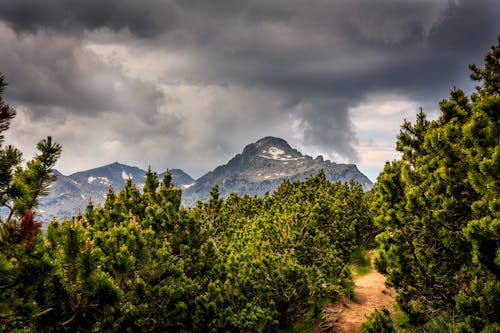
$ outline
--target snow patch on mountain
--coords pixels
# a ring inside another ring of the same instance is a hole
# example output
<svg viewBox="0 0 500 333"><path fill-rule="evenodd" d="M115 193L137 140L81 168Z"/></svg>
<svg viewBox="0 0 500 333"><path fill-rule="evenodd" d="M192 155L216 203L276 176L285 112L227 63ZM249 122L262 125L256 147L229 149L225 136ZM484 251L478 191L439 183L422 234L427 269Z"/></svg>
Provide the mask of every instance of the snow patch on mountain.
<svg viewBox="0 0 500 333"><path fill-rule="evenodd" d="M193 182L189 184L185 184L181 185L182 190L183 189L185 189L189 188L195 184L195 182Z"/></svg>
<svg viewBox="0 0 500 333"><path fill-rule="evenodd" d="M110 185L111 184L110 180L106 177L97 177L99 180L100 184L106 185Z"/></svg>
<svg viewBox="0 0 500 333"><path fill-rule="evenodd" d="M110 180L106 177L99 177L89 176L87 179L87 183L91 185L97 180L97 183L103 185L109 185L111 184ZM79 185L77 182L72 181L74 184Z"/></svg>
<svg viewBox="0 0 500 333"><path fill-rule="evenodd" d="M272 146L267 149L269 150L264 150L264 153L270 154L272 159L279 159L281 154L282 155L286 153L285 152L277 147Z"/></svg>
<svg viewBox="0 0 500 333"><path fill-rule="evenodd" d="M292 155L288 154L283 150L277 147L273 146L269 147L269 148L262 151L262 154L258 155L260 157L268 159L287 162L288 164L288 161L294 161L302 159L304 157L293 157Z"/></svg>

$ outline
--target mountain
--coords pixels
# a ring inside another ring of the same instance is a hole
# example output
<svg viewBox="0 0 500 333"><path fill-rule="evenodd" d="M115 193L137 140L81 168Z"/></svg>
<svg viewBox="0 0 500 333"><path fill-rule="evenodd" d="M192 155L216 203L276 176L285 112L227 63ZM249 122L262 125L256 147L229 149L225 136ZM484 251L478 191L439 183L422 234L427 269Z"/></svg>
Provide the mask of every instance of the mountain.
<svg viewBox="0 0 500 333"><path fill-rule="evenodd" d="M215 184L219 184L219 192L221 196L226 197L233 192L241 195L245 194L261 196L268 192L274 192L284 179L301 180L324 169L327 179L333 182L337 181L348 182L353 180L361 184L364 190L372 189L373 183L352 164L338 164L325 159L321 155L315 158L305 155L294 149L284 139L273 137L266 137L245 147L242 153L237 155L226 164L218 167L200 178L191 186L183 192L183 202L185 206L191 206L199 200L203 201L207 200L211 189Z"/></svg>
<svg viewBox="0 0 500 333"><path fill-rule="evenodd" d="M193 185L194 185L195 181L191 176L182 170L180 169L172 169L168 171L171 173L173 181L176 185L178 187L184 190L185 189ZM166 172L158 174L158 178L161 182Z"/></svg>
<svg viewBox="0 0 500 333"><path fill-rule="evenodd" d="M75 173L69 176L65 176L56 170L52 173L56 176L56 181L51 184L49 195L45 197L40 198L40 205L38 211L42 219L46 221L55 216L59 219L72 216L77 212L79 208L85 208L90 198L96 206L104 202L110 186L117 192L121 190L125 185L128 179L131 179L138 188L142 190L145 181L146 171L139 168L117 163L113 163L108 165L85 171ZM179 168L170 170L174 183L182 189L194 183L194 179ZM159 177L160 181L165 173L161 173Z"/></svg>
<svg viewBox="0 0 500 333"><path fill-rule="evenodd" d="M311 175L317 174L323 168L328 180L347 182L353 180L361 184L364 190L369 190L374 184L352 164L338 164L325 159L321 155L315 158L305 155L294 149L284 140L276 137L266 137L245 147L242 153L235 156L226 164L218 167L196 180L180 169L170 169L174 183L183 190L183 206L188 207L193 205L199 200L204 201L208 199L210 191L214 185L219 184L219 192L222 197L227 197L230 193L234 192L240 195L244 194L262 196L267 192L272 193L285 179L296 180L301 180ZM38 211L44 221L50 220L54 216L60 219L73 216L79 208L84 209L90 199L97 205L103 203L110 185L117 193L124 187L128 179L132 180L139 190L143 189L146 171L139 168L117 163L108 165L66 176L54 170L57 179L51 186L49 195L40 199L40 206ZM159 180L163 178L164 173L159 173Z"/></svg>

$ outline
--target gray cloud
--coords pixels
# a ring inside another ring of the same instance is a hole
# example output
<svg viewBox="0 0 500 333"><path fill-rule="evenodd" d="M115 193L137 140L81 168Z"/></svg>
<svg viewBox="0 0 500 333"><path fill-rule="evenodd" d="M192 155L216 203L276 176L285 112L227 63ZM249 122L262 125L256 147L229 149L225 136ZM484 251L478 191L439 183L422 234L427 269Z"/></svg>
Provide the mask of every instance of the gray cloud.
<svg viewBox="0 0 500 333"><path fill-rule="evenodd" d="M302 128L304 144L320 147L325 151L331 153L328 148L331 147L332 142L336 142L335 152L353 162L358 162L358 155L353 146L357 141L349 116L345 111L349 106L349 101L343 100L335 100L331 99L312 99L300 104L296 107L297 111L296 115L298 122L298 126ZM325 113L330 115L326 118Z"/></svg>
<svg viewBox="0 0 500 333"><path fill-rule="evenodd" d="M158 0L77 0L69 2L62 0L17 0L0 2L0 18L7 26L0 26L0 42L10 47L0 49L0 63L11 85L9 93L14 100L29 106L35 115L43 115L60 110L72 114L93 116L121 112L124 118L143 124L130 130L129 139L121 137L123 142L160 141L180 148L168 148L171 154L185 152L210 160L203 152L210 152L214 161L238 151L247 141L275 128L286 136L285 123L298 125L302 143L340 154L353 162L357 160L356 136L348 109L360 105L367 95L397 93L424 105L438 102L454 85L469 87L467 64L479 61L500 30L497 14L500 10L500 3L495 0L431 1L360 0L356 1L258 0L241 2L228 0L201 1L179 0L164 1ZM127 63L105 61L86 44L124 46L138 51L127 53L126 58L144 57L149 53L160 54L149 64L155 76L142 81L127 74ZM162 61L161 53L175 53L175 62ZM194 87L206 90L198 96ZM242 135L238 140L223 137ZM189 94L185 92L184 85L190 86ZM169 138L160 140L162 134Z"/></svg>
<svg viewBox="0 0 500 333"><path fill-rule="evenodd" d="M3 1L0 5L0 18L10 23L16 31L33 32L43 29L48 29L68 33L80 33L84 30L90 30L104 28L108 28L115 31L128 30L139 37L151 37L175 25L176 15L173 2L158 0L144 0L140 1L128 0L101 1L97 0L77 0L73 1L55 0L38 1L34 0L17 0L15 1Z"/></svg>
<svg viewBox="0 0 500 333"><path fill-rule="evenodd" d="M0 56L3 72L9 81L8 97L15 101L32 106L39 112L34 113L34 117L42 117L51 112L63 109L72 114L79 113L91 116L95 116L103 112L116 111L126 113L132 113L141 110L154 114L167 97L153 85L126 77L119 66L103 62L94 52L83 47L80 40L39 32L34 35L17 35L4 26L0 25L0 45L9 45L0 49ZM144 118L145 122L150 118Z"/></svg>

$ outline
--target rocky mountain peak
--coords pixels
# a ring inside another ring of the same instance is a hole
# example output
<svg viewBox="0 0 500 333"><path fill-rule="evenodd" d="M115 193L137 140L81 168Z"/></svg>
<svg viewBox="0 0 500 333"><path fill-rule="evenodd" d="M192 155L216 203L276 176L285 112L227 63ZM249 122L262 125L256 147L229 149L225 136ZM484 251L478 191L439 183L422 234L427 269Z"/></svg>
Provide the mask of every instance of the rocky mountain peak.
<svg viewBox="0 0 500 333"><path fill-rule="evenodd" d="M264 149L268 148L267 149L274 147L282 149L286 151L288 151L293 150L291 146L284 139L270 136L268 136L259 140L255 143L254 144L257 148Z"/></svg>
<svg viewBox="0 0 500 333"><path fill-rule="evenodd" d="M247 145L243 151L242 155L247 159L250 158L261 158L278 161L285 161L289 160L303 157L301 153L294 149L283 139L275 137L268 136L268 137L263 138L254 143Z"/></svg>
<svg viewBox="0 0 500 333"><path fill-rule="evenodd" d="M198 200L207 200L211 189L215 184L219 185L220 194L225 197L231 193L255 195L262 195L266 192L272 192L286 179L304 179L309 176L316 174L321 170L325 171L327 178L331 181L341 181L346 182L354 180L360 183L366 191L373 185L369 179L359 171L355 165L339 164L326 160L320 155L314 159L308 155L304 155L289 145L284 139L268 136L246 146L241 154L237 154L226 164L220 166L196 180L193 186L188 187L183 195L184 203L188 206L192 205Z"/></svg>

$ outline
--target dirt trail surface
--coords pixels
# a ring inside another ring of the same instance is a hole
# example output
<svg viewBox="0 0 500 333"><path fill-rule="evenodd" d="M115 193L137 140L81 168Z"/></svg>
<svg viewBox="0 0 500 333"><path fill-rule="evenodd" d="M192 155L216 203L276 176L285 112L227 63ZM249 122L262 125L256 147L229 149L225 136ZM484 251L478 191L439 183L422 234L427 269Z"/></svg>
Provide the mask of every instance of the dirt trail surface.
<svg viewBox="0 0 500 333"><path fill-rule="evenodd" d="M323 309L325 316L325 320L318 328L314 330L314 333L327 332L335 332L344 333L359 332L361 326L375 309L380 309L385 307L392 311L395 292L385 286L385 277L381 274L375 271L371 272L356 279L355 284L355 299L344 298L335 304L328 306Z"/></svg>

